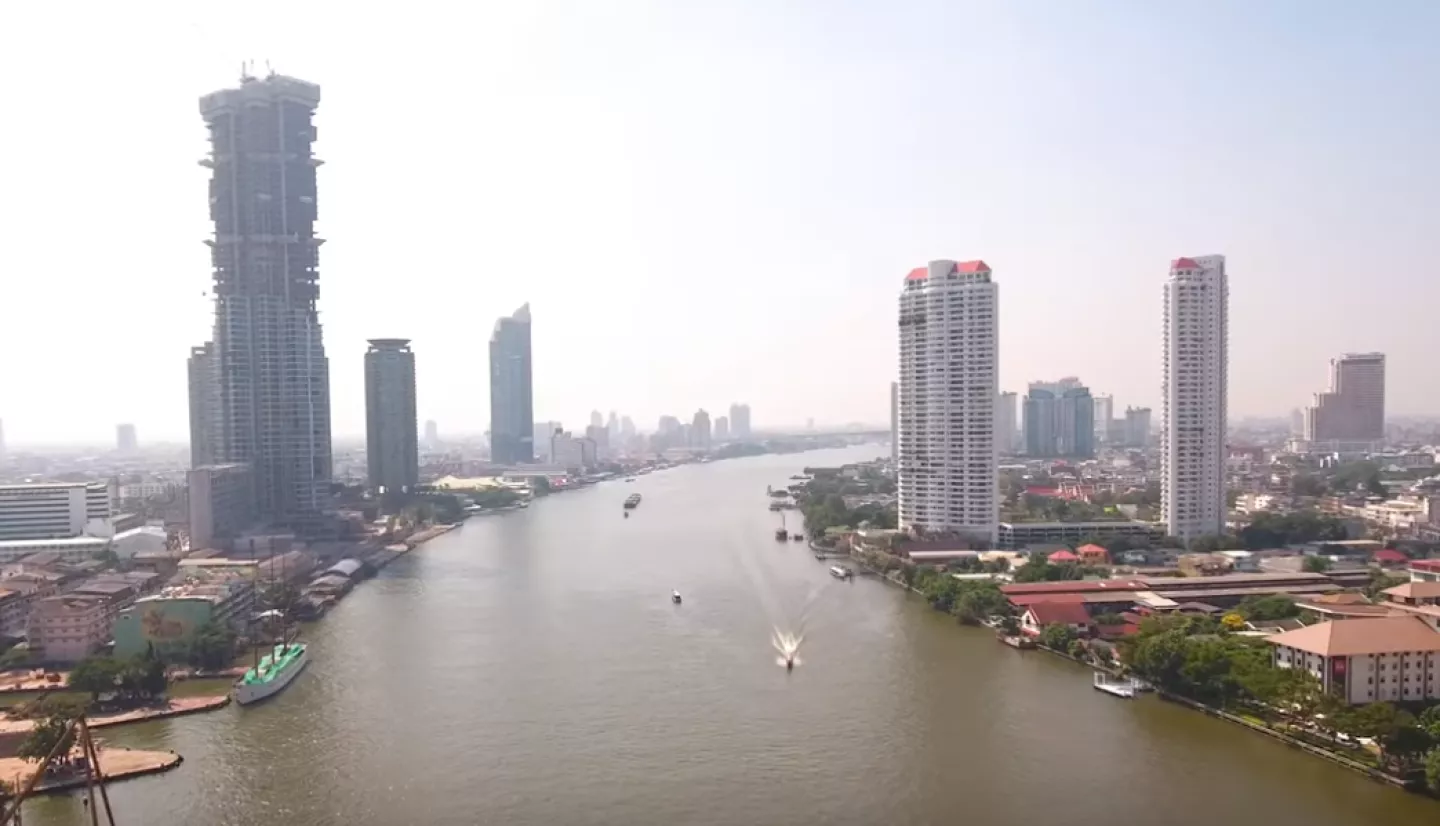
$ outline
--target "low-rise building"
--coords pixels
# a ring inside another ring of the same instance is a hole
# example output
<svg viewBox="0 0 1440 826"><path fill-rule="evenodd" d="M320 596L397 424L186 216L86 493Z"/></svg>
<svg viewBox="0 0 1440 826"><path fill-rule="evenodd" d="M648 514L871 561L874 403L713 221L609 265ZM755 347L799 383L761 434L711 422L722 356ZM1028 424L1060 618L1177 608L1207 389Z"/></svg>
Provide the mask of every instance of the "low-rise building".
<svg viewBox="0 0 1440 826"><path fill-rule="evenodd" d="M1409 562L1409 573L1412 581L1426 581L1431 582L1440 581L1440 559L1422 559Z"/></svg>
<svg viewBox="0 0 1440 826"><path fill-rule="evenodd" d="M231 573L214 573L207 579L193 579L181 585L164 588L160 593L139 599L119 613L114 624L115 656L124 657L143 653L151 645L164 658L182 658L200 629L211 623L227 627L238 633L246 631L254 605L254 587L249 578Z"/></svg>
<svg viewBox="0 0 1440 826"><path fill-rule="evenodd" d="M1440 604L1440 582L1432 581L1413 581L1387 589L1383 593L1389 601L1403 605L1435 605Z"/></svg>
<svg viewBox="0 0 1440 826"><path fill-rule="evenodd" d="M1395 702L1440 700L1440 635L1432 627L1416 617L1381 617L1372 619L1329 621L1268 637L1266 641L1273 646L1273 662L1277 667L1302 669L1314 675L1327 690L1351 705L1385 701Z"/></svg>
<svg viewBox="0 0 1440 826"><path fill-rule="evenodd" d="M1092 522L1001 522L998 527L998 545L1003 548L1012 549L1047 543L1072 543L1090 539L1102 540L1122 537L1147 541L1159 541L1165 537L1165 527L1154 523L1116 520Z"/></svg>
<svg viewBox="0 0 1440 826"><path fill-rule="evenodd" d="M111 640L114 615L104 597L65 594L46 597L34 603L29 614L27 639L34 657L43 663L73 663L92 655Z"/></svg>
<svg viewBox="0 0 1440 826"><path fill-rule="evenodd" d="M1092 621L1084 603L1077 601L1066 601L1052 600L1035 603L1027 607L1021 616L1020 627L1022 633L1032 636L1039 636L1048 625L1063 625L1077 633L1088 633Z"/></svg>
<svg viewBox="0 0 1440 826"><path fill-rule="evenodd" d="M39 553L53 553L65 561L78 562L98 557L112 547L110 538L82 536L68 538L29 540L0 540L0 562L12 562Z"/></svg>

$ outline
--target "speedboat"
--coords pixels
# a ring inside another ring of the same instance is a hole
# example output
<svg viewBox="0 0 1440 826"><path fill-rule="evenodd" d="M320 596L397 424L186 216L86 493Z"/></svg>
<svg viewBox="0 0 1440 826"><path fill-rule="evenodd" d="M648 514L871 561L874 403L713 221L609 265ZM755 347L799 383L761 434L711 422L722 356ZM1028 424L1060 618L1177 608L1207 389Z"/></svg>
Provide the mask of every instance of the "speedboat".
<svg viewBox="0 0 1440 826"><path fill-rule="evenodd" d="M682 604L682 598L680 592L676 590L672 592L672 603L677 604Z"/></svg>
<svg viewBox="0 0 1440 826"><path fill-rule="evenodd" d="M794 664L794 659L792 655L786 657L786 665L787 671L793 670Z"/></svg>
<svg viewBox="0 0 1440 826"><path fill-rule="evenodd" d="M830 568L831 575L839 579L850 579L853 575L853 571L846 567L837 565Z"/></svg>
<svg viewBox="0 0 1440 826"><path fill-rule="evenodd" d="M781 541L785 541L788 537L788 532L784 527L775 530L775 536L776 540Z"/></svg>

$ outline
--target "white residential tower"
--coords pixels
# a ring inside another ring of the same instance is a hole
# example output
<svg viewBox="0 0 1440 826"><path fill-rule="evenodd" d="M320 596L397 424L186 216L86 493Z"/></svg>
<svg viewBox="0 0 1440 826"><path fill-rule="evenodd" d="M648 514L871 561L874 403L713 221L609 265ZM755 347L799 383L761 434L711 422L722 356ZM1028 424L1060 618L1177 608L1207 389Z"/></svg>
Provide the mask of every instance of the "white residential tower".
<svg viewBox="0 0 1440 826"><path fill-rule="evenodd" d="M1188 542L1196 536L1221 534L1224 530L1226 513L1224 475L1227 420L1228 326L1228 282L1223 255L1193 257L1174 260L1165 286L1162 475L1162 513L1170 534Z"/></svg>
<svg viewBox="0 0 1440 826"><path fill-rule="evenodd" d="M991 280L991 269L982 261L957 262L940 259L908 273L899 301L900 373L899 394L899 526L934 533L954 533L992 544L996 538L998 513L996 432L995 427L998 388L997 331L998 286Z"/></svg>

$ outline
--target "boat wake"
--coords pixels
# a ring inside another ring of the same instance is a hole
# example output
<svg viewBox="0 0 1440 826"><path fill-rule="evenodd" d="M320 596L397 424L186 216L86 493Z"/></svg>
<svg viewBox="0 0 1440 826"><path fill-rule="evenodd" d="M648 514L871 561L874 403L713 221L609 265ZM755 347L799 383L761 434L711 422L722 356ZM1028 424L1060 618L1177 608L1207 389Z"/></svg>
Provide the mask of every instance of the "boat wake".
<svg viewBox="0 0 1440 826"><path fill-rule="evenodd" d="M798 634L791 634L776 627L772 635L772 645L779 654L776 660L776 664L782 667L792 667L804 663L797 655L804 638L803 632Z"/></svg>

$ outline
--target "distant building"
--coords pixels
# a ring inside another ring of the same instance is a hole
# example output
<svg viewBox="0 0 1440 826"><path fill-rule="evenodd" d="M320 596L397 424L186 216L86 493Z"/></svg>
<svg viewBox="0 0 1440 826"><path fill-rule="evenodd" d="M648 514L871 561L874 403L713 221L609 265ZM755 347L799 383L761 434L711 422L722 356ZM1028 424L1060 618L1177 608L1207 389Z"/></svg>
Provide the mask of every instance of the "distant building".
<svg viewBox="0 0 1440 826"><path fill-rule="evenodd" d="M254 488L249 465L237 464L211 465L193 469L187 473L189 531L190 548L196 550L210 548L237 537L254 523L258 517L254 496Z"/></svg>
<svg viewBox="0 0 1440 826"><path fill-rule="evenodd" d="M1093 441L1096 446L1110 444L1111 427L1114 419L1114 403L1113 396L1106 394L1093 396L1094 412L1094 434Z"/></svg>
<svg viewBox="0 0 1440 826"><path fill-rule="evenodd" d="M440 444L440 440L437 423L433 420L427 420L425 423L425 443L432 448Z"/></svg>
<svg viewBox="0 0 1440 826"><path fill-rule="evenodd" d="M1053 383L1032 382L1024 403L1024 418L1026 454L1031 457L1092 458L1095 452L1095 406L1090 391L1075 378L1069 377Z"/></svg>
<svg viewBox="0 0 1440 826"><path fill-rule="evenodd" d="M366 403L368 480L370 488L391 493L412 490L419 482L415 356L407 339L372 339L364 358Z"/></svg>
<svg viewBox="0 0 1440 826"><path fill-rule="evenodd" d="M577 439L567 431L557 430L552 435L550 441L550 463L573 472L582 470L585 466L584 449L582 443L585 439Z"/></svg>
<svg viewBox="0 0 1440 826"><path fill-rule="evenodd" d="M1331 361L1330 391L1316 394L1314 404L1305 411L1305 439L1313 450L1331 449L1349 452L1339 447L1326 447L1336 444L1358 444L1371 449L1384 440L1385 390L1385 355L1380 353L1347 354Z"/></svg>
<svg viewBox="0 0 1440 826"><path fill-rule="evenodd" d="M87 536L108 538L113 536L112 509L112 492L108 483L101 482L0 485L0 540L45 540Z"/></svg>
<svg viewBox="0 0 1440 826"><path fill-rule="evenodd" d="M564 428L559 421L536 422L533 427L533 435L534 455L537 461L549 462L554 458L551 449L552 437Z"/></svg>
<svg viewBox="0 0 1440 826"><path fill-rule="evenodd" d="M997 449L1000 454L1007 455L1013 454L1017 450L1019 440L1018 413L1018 393L1007 391L998 394L997 398L996 421L996 435Z"/></svg>
<svg viewBox="0 0 1440 826"><path fill-rule="evenodd" d="M1224 481L1226 456L1228 381L1228 280L1224 256L1213 255L1173 260L1164 291L1164 441L1162 447L1162 514L1169 533L1187 543L1198 536L1223 534L1227 512Z"/></svg>
<svg viewBox="0 0 1440 826"><path fill-rule="evenodd" d="M141 598L119 612L114 621L115 657L131 657L144 652L151 645L163 657L171 658L183 656L201 628L212 623L239 633L245 632L254 604L254 586L246 575L207 574L180 585L165 588L159 594Z"/></svg>
<svg viewBox="0 0 1440 826"><path fill-rule="evenodd" d="M534 461L533 404L530 309L527 303L512 315L498 320L490 341L490 395L491 415L490 436L492 461L502 464L530 463Z"/></svg>
<svg viewBox="0 0 1440 826"><path fill-rule="evenodd" d="M751 414L750 405L743 403L735 403L730 406L729 417L732 434L735 439L747 439L752 435Z"/></svg>
<svg viewBox="0 0 1440 826"><path fill-rule="evenodd" d="M711 423L709 413L702 409L695 413L691 426L689 446L698 449L708 449L712 442Z"/></svg>
<svg viewBox="0 0 1440 826"><path fill-rule="evenodd" d="M190 450L191 456L191 467L198 467L214 463L219 453L220 406L213 343L208 342L202 346L192 347L188 362Z"/></svg>
<svg viewBox="0 0 1440 826"><path fill-rule="evenodd" d="M1126 447L1143 448L1148 448L1150 444L1151 424L1151 409L1127 407L1124 422L1124 442Z"/></svg>
<svg viewBox="0 0 1440 826"><path fill-rule="evenodd" d="M998 517L998 485L995 422L998 373L998 292L990 267L982 261L935 260L907 274L899 299L899 451L898 482L900 527L932 533L953 533L986 543L995 542Z"/></svg>
<svg viewBox="0 0 1440 826"><path fill-rule="evenodd" d="M890 424L891 446L891 465L898 468L899 456L899 382L890 382Z"/></svg>
<svg viewBox="0 0 1440 826"><path fill-rule="evenodd" d="M118 451L124 453L134 453L138 448L138 443L135 425L126 423L117 425L116 430L116 442Z"/></svg>
<svg viewBox="0 0 1440 826"><path fill-rule="evenodd" d="M585 438L593 445L595 458L585 464L591 467L599 457L606 457L610 454L609 431L607 427L602 425L591 425L586 428Z"/></svg>
<svg viewBox="0 0 1440 826"><path fill-rule="evenodd" d="M714 425L714 441L719 442L729 441L729 421L728 417L723 415L716 418Z"/></svg>

